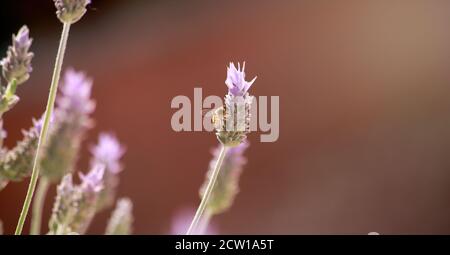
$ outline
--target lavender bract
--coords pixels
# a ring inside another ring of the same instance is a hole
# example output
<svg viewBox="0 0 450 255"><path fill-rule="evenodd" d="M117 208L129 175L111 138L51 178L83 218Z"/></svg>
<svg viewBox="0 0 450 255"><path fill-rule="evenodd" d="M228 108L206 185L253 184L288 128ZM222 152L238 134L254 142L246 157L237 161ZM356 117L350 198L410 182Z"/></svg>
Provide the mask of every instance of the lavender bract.
<svg viewBox="0 0 450 255"><path fill-rule="evenodd" d="M241 71L240 63L238 63L238 68L235 67L234 63L230 63L230 65L227 69L227 77L225 83L227 86L229 90L229 94L235 96L244 96L247 92L256 79L258 77L256 77L251 81L249 82L245 80L245 63L244 61L243 66Z"/></svg>
<svg viewBox="0 0 450 255"><path fill-rule="evenodd" d="M216 133L217 137L222 144L229 147L237 146L246 139L247 134L250 132L250 110L253 99L253 96L250 96L248 92L249 89L256 79L256 77L250 82L245 81L245 62L241 71L240 64L239 63L237 69L233 63L230 63L230 65L227 69L227 78L225 82L228 88L228 93L225 97L225 106L220 110L218 119L222 120L216 126Z"/></svg>
<svg viewBox="0 0 450 255"><path fill-rule="evenodd" d="M100 133L99 138L97 145L92 148L91 151L93 158L90 164L104 164L108 172L110 172L114 174L118 174L122 169L121 163L120 162L120 158L125 154L125 149L114 135L109 133Z"/></svg>

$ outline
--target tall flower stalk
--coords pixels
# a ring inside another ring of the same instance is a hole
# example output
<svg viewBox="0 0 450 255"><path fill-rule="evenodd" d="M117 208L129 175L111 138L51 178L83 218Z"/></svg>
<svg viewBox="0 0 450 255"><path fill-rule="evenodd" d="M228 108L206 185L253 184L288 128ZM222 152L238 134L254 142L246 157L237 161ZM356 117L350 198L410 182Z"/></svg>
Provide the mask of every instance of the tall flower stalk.
<svg viewBox="0 0 450 255"><path fill-rule="evenodd" d="M79 20L83 16L86 11L86 7L90 2L90 0L54 0L57 11L56 13L63 25L58 51L56 58L49 94L45 113L41 132L40 133L38 145L33 164L32 173L30 181L25 199L15 232L16 235L21 235L23 228L35 190L39 176L40 169L39 168L41 156L46 139L55 102L63 62L71 25Z"/></svg>
<svg viewBox="0 0 450 255"><path fill-rule="evenodd" d="M221 144L220 150L218 154L217 159L214 163L214 167L210 171L208 180L206 185L202 192L201 202L187 232L187 235L198 233L200 228L205 229L211 216L209 211L204 217L204 215L218 179L223 161L228 151L244 142L250 130L250 109L253 97L248 94L248 91L256 79L256 76L251 82L245 81L245 61L242 67L238 63L238 69L232 62L227 69L227 76L225 83L228 88L228 93L225 97L225 104L222 108L216 109L213 118L216 131L216 135Z"/></svg>
<svg viewBox="0 0 450 255"><path fill-rule="evenodd" d="M199 225L203 215L207 207L207 204L210 197L212 193L213 188L219 174L220 168L228 148L222 144L218 159L212 172L212 175L207 185L204 195L192 221L186 235L190 235L195 232Z"/></svg>

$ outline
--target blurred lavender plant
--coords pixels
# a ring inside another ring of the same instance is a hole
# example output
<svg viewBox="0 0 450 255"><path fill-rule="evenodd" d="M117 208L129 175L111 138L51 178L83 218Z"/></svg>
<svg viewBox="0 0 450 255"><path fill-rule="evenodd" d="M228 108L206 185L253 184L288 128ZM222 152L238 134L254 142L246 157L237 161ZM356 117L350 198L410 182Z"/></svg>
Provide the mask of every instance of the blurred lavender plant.
<svg viewBox="0 0 450 255"><path fill-rule="evenodd" d="M38 138L40 130L40 121L33 120L34 125L28 130L23 130L22 132L24 137L23 140L19 141L15 147L10 150L3 149L2 153L0 155L0 175L4 178L10 181L21 181L27 177L31 174L31 168L38 142Z"/></svg>
<svg viewBox="0 0 450 255"><path fill-rule="evenodd" d="M118 175L122 170L123 168L119 160L124 155L125 151L124 147L122 146L114 135L106 133L101 133L97 145L91 148L91 152L93 156L91 160L91 164L92 166L100 164L105 166L105 175L104 179L105 185L104 189L101 191L97 206L98 210L101 210L112 205L114 202L117 187L119 183L119 179Z"/></svg>
<svg viewBox="0 0 450 255"><path fill-rule="evenodd" d="M103 188L103 184L104 166L98 165L86 175L79 174L83 183L74 186L71 173L65 176L58 187L57 194L51 218L49 224L50 234L68 234L74 232L80 234L84 234L89 226L96 212L96 205L99 193Z"/></svg>
<svg viewBox="0 0 450 255"><path fill-rule="evenodd" d="M63 25L60 42L54 68L45 114L44 115L42 128L39 136L38 145L34 159L33 164L30 182L20 216L17 225L15 233L17 235L21 234L34 194L40 173L40 166L43 148L45 144L50 124L50 120L52 115L59 83L60 76L68 39L71 25L81 19L81 17L86 13L86 7L90 2L90 0L54 0L57 16ZM39 210L42 206L42 197L45 197L47 183L45 180L39 193L40 197L37 202L36 207L38 209L35 218L40 218L40 214ZM38 232L40 225L39 219L36 224L32 227L32 232Z"/></svg>
<svg viewBox="0 0 450 255"><path fill-rule="evenodd" d="M31 176L29 187L15 233L20 235L33 197L39 176L42 174L33 204L33 216L31 224L31 234L39 234L43 207L47 190L52 183L61 181L57 189L57 194L49 224L49 234L85 234L96 212L113 204L118 183L118 174L122 169L122 165L119 161L124 153L124 148L113 135L101 134L98 145L92 149L91 169L86 175L80 174L81 183L76 185L72 178L85 132L94 124L90 116L95 108L95 103L91 98L92 82L84 73L68 70L65 75L61 92L57 99L58 84L71 25L79 21L86 12L86 6L92 2L89 0L54 0L57 17L63 24L63 28L55 64L46 110L42 118L38 121L33 120L33 125L28 131L23 131L24 137L13 149L3 148L3 141L6 136L1 116L15 105L20 99L15 95L17 86L28 80L32 70L31 61L34 55L30 50L32 40L29 36L29 29L24 25L12 39L12 44L8 49L6 56L1 62L3 76L8 85L2 87L0 78L0 191L11 181L20 181L27 177ZM128 199L122 199L118 203L107 229L107 233L129 234L132 229L132 202ZM56 101L56 112L52 112Z"/></svg>
<svg viewBox="0 0 450 255"><path fill-rule="evenodd" d="M1 62L3 76L8 83L6 87L0 85L0 164L0 191L4 188L9 181L18 181L27 176L29 171L27 163L33 159L35 150L37 146L37 138L39 130L33 127L28 131L23 131L24 139L18 143L16 147L10 150L3 147L3 141L6 136L6 131L3 130L3 123L2 118L3 114L11 109L19 101L19 97L15 95L17 86L28 80L32 70L31 61L34 54L29 51L33 40L29 36L29 29L24 25L16 35L12 35L12 45L8 48L7 55Z"/></svg>
<svg viewBox="0 0 450 255"><path fill-rule="evenodd" d="M243 155L245 151L249 146L247 142L244 142L239 145L228 150L223 161L219 175L215 184L208 203L205 214L211 216L223 213L231 207L236 196L239 192L239 180L243 167L247 161ZM200 189L200 197L203 197L212 174L220 152L220 147L218 147L213 150L213 158L210 163L209 169L206 175L205 181Z"/></svg>
<svg viewBox="0 0 450 255"><path fill-rule="evenodd" d="M108 235L127 235L131 234L132 230L133 217L132 212L133 206L131 200L127 198L122 198L118 200L118 201L110 219L107 226L105 234Z"/></svg>

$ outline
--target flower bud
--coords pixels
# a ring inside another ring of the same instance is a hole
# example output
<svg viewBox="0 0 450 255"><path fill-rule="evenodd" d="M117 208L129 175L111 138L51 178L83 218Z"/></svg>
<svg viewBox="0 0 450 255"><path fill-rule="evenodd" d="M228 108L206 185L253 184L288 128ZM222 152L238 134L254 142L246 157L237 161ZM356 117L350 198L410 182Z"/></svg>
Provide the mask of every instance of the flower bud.
<svg viewBox="0 0 450 255"><path fill-rule="evenodd" d="M72 24L76 22L82 18L82 17L86 12L86 6L91 3L91 0L54 0L55 6L57 10L57 12L56 13L61 22L66 23Z"/></svg>
<svg viewBox="0 0 450 255"><path fill-rule="evenodd" d="M17 84L21 84L28 80L32 70L31 61L34 55L32 52L29 52L32 42L32 40L29 36L29 30L27 26L23 26L18 32L17 34L12 36L12 45L8 48L7 55L0 63L3 69L3 76L8 82L12 82L15 78Z"/></svg>

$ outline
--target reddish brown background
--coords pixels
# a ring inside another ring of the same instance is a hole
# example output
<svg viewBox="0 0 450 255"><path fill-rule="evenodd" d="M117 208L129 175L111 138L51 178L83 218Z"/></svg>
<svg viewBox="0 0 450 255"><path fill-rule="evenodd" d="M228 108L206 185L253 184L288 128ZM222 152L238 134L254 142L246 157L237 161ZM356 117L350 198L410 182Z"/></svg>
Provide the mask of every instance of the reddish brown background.
<svg viewBox="0 0 450 255"><path fill-rule="evenodd" d="M245 1L94 1L86 17L72 29L65 66L85 70L95 79L94 96L98 104L95 116L97 123L85 145L93 144L100 130L113 130L128 148L125 158L126 170L122 173L120 195L131 197L135 204L135 234L167 234L173 214L181 208L198 205L197 193L210 159L209 151L217 142L211 133L175 133L170 126L170 100L177 95L193 96L193 87L202 87L205 95L225 93L225 66L230 61L247 61L248 76L259 75L252 91L254 95L280 96L280 139L275 143L260 144L257 133L250 135L251 146L246 154L249 160L241 180L241 191L231 211L216 218L220 233L247 234L364 234L375 231L385 234L450 234L450 29L450 2L443 0ZM52 1L44 1L8 1L0 16L9 20L9 29L1 30L3 51L11 34L23 23L29 24L34 38L34 70L31 80L18 90L22 102L4 117L9 136L7 143L11 147L20 136L19 129L30 126L30 118L39 116L43 111L61 26L53 16ZM12 233L25 195L27 182L10 185L0 193L0 217L5 223L7 233ZM102 233L109 211L97 217L90 233ZM88 154L85 148L78 169L85 170ZM46 216L50 212L54 187L46 204Z"/></svg>

